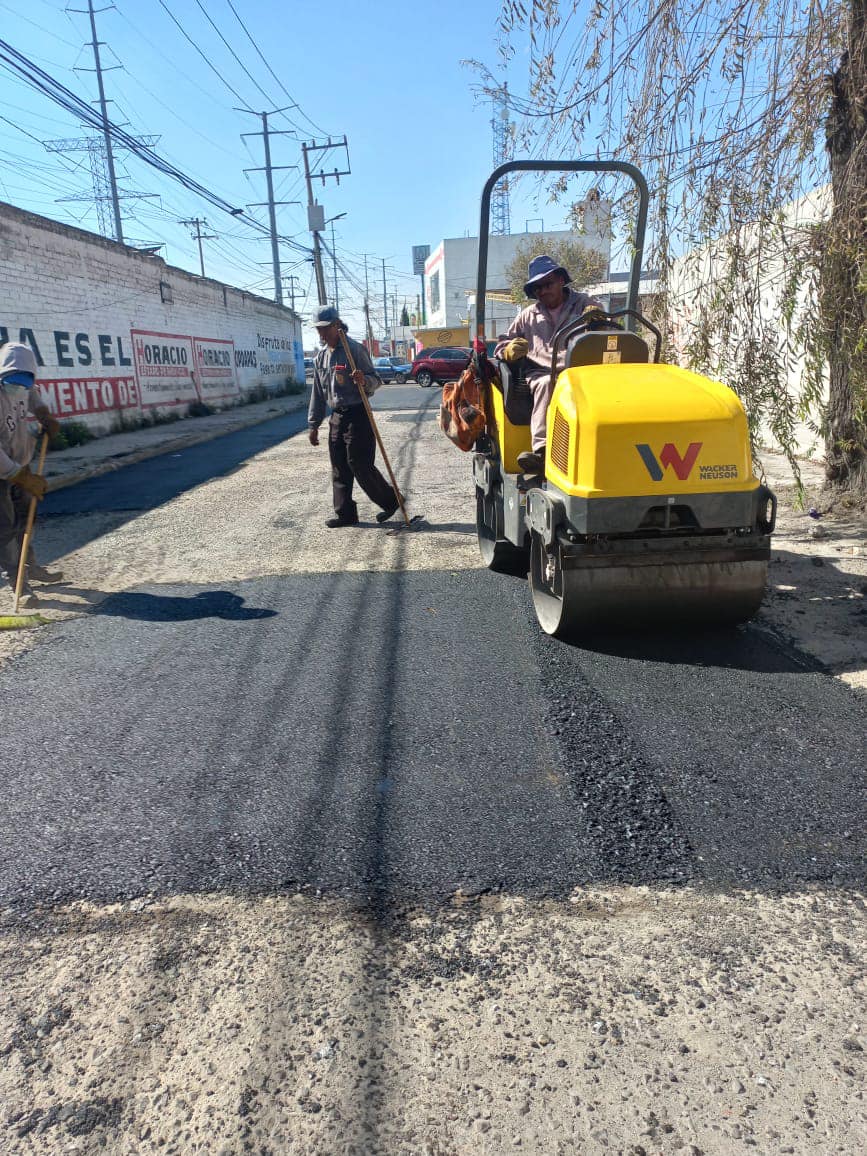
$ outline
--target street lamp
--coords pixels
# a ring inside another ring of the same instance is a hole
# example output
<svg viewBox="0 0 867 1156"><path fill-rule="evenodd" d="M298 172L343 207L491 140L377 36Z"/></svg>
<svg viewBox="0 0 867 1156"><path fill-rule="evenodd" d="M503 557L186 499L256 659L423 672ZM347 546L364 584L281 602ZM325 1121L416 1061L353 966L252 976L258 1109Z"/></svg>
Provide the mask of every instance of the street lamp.
<svg viewBox="0 0 867 1156"><path fill-rule="evenodd" d="M345 212L328 219L325 224L331 224L332 255L333 267L334 289L334 307L339 311L339 304L336 257L334 226L334 222L346 217L347 213Z"/></svg>

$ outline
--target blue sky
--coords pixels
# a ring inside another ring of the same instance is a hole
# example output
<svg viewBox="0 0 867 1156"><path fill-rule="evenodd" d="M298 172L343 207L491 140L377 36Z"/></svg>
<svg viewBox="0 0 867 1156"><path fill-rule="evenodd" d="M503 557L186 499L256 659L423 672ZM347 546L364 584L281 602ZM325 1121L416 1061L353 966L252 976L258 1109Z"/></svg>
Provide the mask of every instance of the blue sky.
<svg viewBox="0 0 867 1156"><path fill-rule="evenodd" d="M315 189L328 217L347 214L335 224L336 249L357 287L364 282L363 254L369 254L371 305L376 321L382 316L382 258L386 258L388 293L413 308L420 281L411 275L411 246L477 232L479 191L492 167L491 107L473 92L478 77L461 60L472 55L495 67L498 0L443 0L432 6L385 0L374 6L350 2L277 4L272 0L234 0L234 6L278 80L269 71L226 0L119 0L96 17L102 50L110 115L136 134L158 134L155 150L235 205L265 200L265 174L242 172L263 163L261 138L239 136L260 129L258 118L233 110L244 104L257 112L289 104L284 88L299 106L271 123L293 134L272 138L272 163L301 166L300 140L347 134L352 175ZM84 154L50 155L39 142L86 135L74 118L0 67L0 198L32 211L96 231L97 217L89 200L59 202L63 196L87 196L93 186ZM162 253L170 263L198 272L198 247L179 218L205 217L218 239L204 242L207 274L270 296L270 243L123 151L116 159L121 187L157 196L123 201L125 235L133 243L166 243ZM28 4L0 1L1 36L84 99L96 100L88 17L65 10L66 0L29 0ZM543 217L546 229L562 227L562 211L534 200L530 190L512 204L512 232L524 231L526 219ZM297 308L306 312L316 304L310 262L288 248L283 253L284 273L296 275ZM278 231L309 245L304 205L279 208ZM277 173L277 199L307 201L301 168ZM360 292L339 274L341 304L357 327ZM518 85L526 72L526 50L519 46L512 68ZM241 60L235 61L216 28ZM251 210L264 222L266 209Z"/></svg>

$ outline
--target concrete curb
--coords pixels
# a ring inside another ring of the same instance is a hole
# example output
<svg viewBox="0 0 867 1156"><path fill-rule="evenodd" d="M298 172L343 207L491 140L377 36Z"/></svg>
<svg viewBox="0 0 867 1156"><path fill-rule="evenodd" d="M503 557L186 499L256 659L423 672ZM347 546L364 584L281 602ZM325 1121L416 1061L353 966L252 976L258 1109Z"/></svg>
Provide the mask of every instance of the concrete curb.
<svg viewBox="0 0 867 1156"><path fill-rule="evenodd" d="M166 441L132 450L127 454L105 459L47 480L47 492L53 492L154 457L177 451L202 443L291 414L307 406L309 397L306 393L291 399L295 404L288 404L274 413L274 403L284 399L277 398L261 404L271 406L271 412L249 414L246 421L240 417L223 426L214 426L205 430L192 430L181 436L175 436Z"/></svg>

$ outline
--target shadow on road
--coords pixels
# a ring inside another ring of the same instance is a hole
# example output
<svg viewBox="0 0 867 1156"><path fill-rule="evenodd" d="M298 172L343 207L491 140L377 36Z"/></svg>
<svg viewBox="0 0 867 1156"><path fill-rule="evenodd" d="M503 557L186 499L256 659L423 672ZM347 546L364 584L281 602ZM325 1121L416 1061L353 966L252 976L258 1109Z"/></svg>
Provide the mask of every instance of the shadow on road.
<svg viewBox="0 0 867 1156"><path fill-rule="evenodd" d="M147 621L186 621L209 618L238 621L262 619L275 617L278 612L272 609L245 606L245 599L229 591L219 590L198 593L190 597L147 593L123 592L110 595L95 607L94 614Z"/></svg>
<svg viewBox="0 0 867 1156"><path fill-rule="evenodd" d="M768 673L795 673L822 670L821 665L806 655L788 648L769 630L754 623L739 627L702 629L694 624L690 625L686 637L683 629L674 622L669 630L601 632L589 636L575 647L614 658L681 666L707 667Z"/></svg>

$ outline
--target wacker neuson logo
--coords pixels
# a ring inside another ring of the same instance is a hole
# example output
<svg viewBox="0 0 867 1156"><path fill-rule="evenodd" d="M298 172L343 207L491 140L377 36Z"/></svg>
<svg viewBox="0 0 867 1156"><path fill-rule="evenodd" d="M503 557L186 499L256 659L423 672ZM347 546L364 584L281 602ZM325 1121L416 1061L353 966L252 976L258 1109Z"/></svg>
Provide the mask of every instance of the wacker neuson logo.
<svg viewBox="0 0 867 1156"><path fill-rule="evenodd" d="M671 467L679 481L685 481L690 477L703 443L692 442L682 456L674 443L665 443L657 457L647 443L636 444L636 448L653 481L658 482L663 480L665 470ZM706 481L738 479L738 465L733 464L699 465L699 480Z"/></svg>
<svg viewBox="0 0 867 1156"><path fill-rule="evenodd" d="M648 444L636 444L636 448L653 480L658 482L663 480L665 470L671 467L679 480L683 481L687 480L693 468L703 443L692 442L682 456L673 443L667 443L663 446L658 459Z"/></svg>

